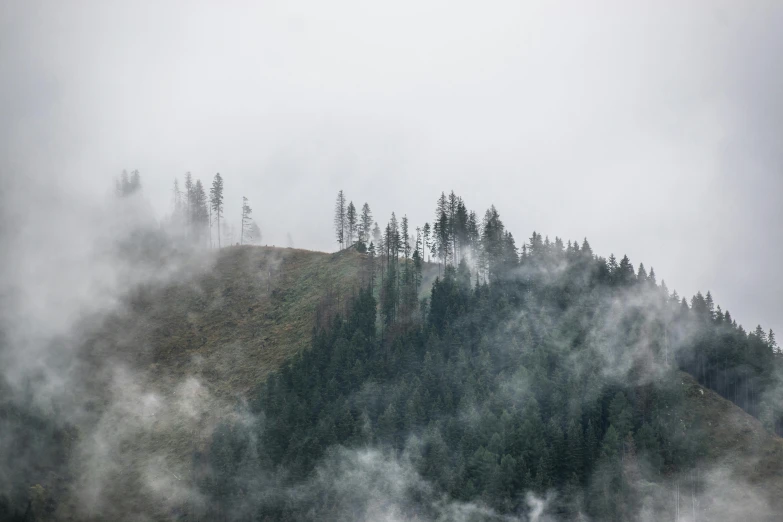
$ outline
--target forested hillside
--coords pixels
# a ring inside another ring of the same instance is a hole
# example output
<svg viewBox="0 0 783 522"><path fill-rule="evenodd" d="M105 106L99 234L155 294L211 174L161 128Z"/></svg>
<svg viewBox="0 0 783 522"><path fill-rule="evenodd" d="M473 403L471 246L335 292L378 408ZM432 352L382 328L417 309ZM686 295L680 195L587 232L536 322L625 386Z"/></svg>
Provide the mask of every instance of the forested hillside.
<svg viewBox="0 0 783 522"><path fill-rule="evenodd" d="M736 415L719 415L710 410L721 403L677 369L691 370L701 383L714 386L771 424L780 414L773 403L774 369L779 362L772 343L759 333L747 334L699 294L690 306L671 295L641 268L637 273L626 257L619 263L594 256L587 242L580 246L546 242L535 233L520 260L509 239L493 247L487 228L503 226L494 214L484 223L483 247L491 253L483 283L473 277L464 258L434 284L423 320L397 323L394 335L381 336L376 326L377 300L369 288L356 299L350 313L316 335L311 348L259 387L252 403L252 419L263 419L244 425L223 425L215 433L200 486L209 499L201 516L267 520L372 520L381 513L402 519L452 519L458 512L467 519L499 519L533 510L530 493L548 499L547 513L568 520L584 515L597 520L677 518L679 508L707 520L730 520L751 508L753 520L775 520L782 484L783 445L756 424L739 426ZM747 501L754 481L775 506ZM344 482L354 483L357 474L371 482L346 492ZM753 432L745 447L737 445L739 433ZM742 508L726 513L727 495ZM388 477L390 460L403 477Z"/></svg>
<svg viewBox="0 0 783 522"><path fill-rule="evenodd" d="M0 413L13 442L0 448L14 473L1 475L0 519L17 520L649 520L777 520L783 505L783 455L781 393L782 358L773 334L758 327L749 334L706 293L685 301L641 265L594 254L588 241L552 241L535 232L519 248L493 206L479 219L455 193L439 197L433 222L416 227L394 214L383 229L374 223L367 204L358 210L339 193L333 222L340 250L334 254L247 245L211 249L188 206L176 201L174 217L184 218L188 249L167 229L137 234L118 242L119 256L136 268L160 274L135 285L111 314L83 320L73 361L63 359L59 367L79 380L71 396L54 399L48 410L35 401L33 390L48 378L31 379L29 395L14 394L4 385Z"/></svg>

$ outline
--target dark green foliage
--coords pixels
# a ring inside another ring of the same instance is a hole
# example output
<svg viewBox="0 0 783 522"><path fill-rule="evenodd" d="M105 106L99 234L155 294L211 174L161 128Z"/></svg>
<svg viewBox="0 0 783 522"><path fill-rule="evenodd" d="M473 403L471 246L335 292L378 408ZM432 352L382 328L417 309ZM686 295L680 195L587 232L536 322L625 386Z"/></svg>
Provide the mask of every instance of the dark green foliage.
<svg viewBox="0 0 783 522"><path fill-rule="evenodd" d="M774 341L760 328L750 335L735 326L727 312L714 311L711 294L694 296L691 307L656 285L654 271L635 270L628 257L595 258L588 242L552 241L535 232L520 254L493 207L486 213L480 237L471 231L471 218L460 200L444 196L439 200L433 251L446 262L443 277L436 280L416 319L411 311L409 288L419 288L421 256L419 239L410 248L407 220L403 220L402 233L393 214L382 241L379 304L370 286L358 294L346 319L336 318L330 328L315 333L312 348L288 363L258 390L251 405L253 415L265 419L245 435L230 427L218 430L209 454L213 480L234 480L241 459L244 476L262 476L276 470L277 476L268 493L254 500L256 519L310 519L319 509L337 510L314 501L287 502L279 498L313 474L336 445L357 449L371 446L410 459L420 477L449 499L483 503L499 513L517 513L525 508L525 493L557 491L556 512L569 518L581 512L600 520L630 520L648 494L642 485L661 484L669 477L701 462L707 444L698 428L682 424L685 401L676 370L682 368L751 412L768 411L772 419L780 419L780 411L761 401L764 389L773 384ZM246 497L232 497L216 484L207 492L217 507L229 503L249 504ZM473 278L465 253L479 239L483 255L477 268L486 276ZM256 440L257 451L248 453L248 440ZM384 335L375 334L379 322Z"/></svg>
<svg viewBox="0 0 783 522"><path fill-rule="evenodd" d="M43 411L34 401L33 387L38 384L30 381L28 389L14 396L10 387L0 378L0 464L0 521L24 521L47 520L55 510L68 481L72 479L67 465L69 456L76 439L76 431L72 426L57 422L50 413ZM41 493L37 496L33 494L34 488Z"/></svg>

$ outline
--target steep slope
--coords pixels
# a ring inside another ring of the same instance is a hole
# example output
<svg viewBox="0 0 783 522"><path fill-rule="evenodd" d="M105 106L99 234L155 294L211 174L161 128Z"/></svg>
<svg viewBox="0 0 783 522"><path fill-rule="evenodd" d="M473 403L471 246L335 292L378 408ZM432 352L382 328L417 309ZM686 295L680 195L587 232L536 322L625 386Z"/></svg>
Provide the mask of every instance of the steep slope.
<svg viewBox="0 0 783 522"><path fill-rule="evenodd" d="M145 347L146 362L153 374L179 377L188 375L198 377L218 396L242 394L291 356L308 345L319 314L328 315L341 309L362 284L362 255L352 249L333 254L293 249L243 246L225 248L218 253L212 269L191 279L153 290L138 292L131 301L131 313L118 316L112 327L124 332L117 338L132 339L136 345Z"/></svg>
<svg viewBox="0 0 783 522"><path fill-rule="evenodd" d="M700 430L708 441L706 460L709 464L707 481L713 484L713 495L703 500L700 510L709 515L707 519L724 520L744 518L776 520L783 511L783 439L767 431L758 420L714 392L701 386L689 374L680 373L686 404L683 423L693 430ZM768 511L760 513L748 513L747 508L751 505L768 505ZM729 487L732 483L740 487Z"/></svg>
<svg viewBox="0 0 783 522"><path fill-rule="evenodd" d="M176 505L188 501L193 456L202 450L216 424L232 415L248 390L287 359L309 346L314 325L343 309L363 282L363 256L352 249L333 254L283 248L240 246L210 252L185 264L169 257L164 263L181 266L173 276L137 288L118 310L91 327L80 357L78 408L87 412L79 423L72 472L73 482L66 502L59 502L58 519L76 520L131 519L137 515L165 521L176 513ZM43 497L59 487L45 483Z"/></svg>

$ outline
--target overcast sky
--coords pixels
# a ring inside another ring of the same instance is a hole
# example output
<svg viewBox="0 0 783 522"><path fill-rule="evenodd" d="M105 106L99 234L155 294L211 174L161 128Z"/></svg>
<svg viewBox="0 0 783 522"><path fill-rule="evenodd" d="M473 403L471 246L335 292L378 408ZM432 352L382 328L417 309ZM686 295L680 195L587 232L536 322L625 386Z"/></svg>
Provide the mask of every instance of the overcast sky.
<svg viewBox="0 0 783 522"><path fill-rule="evenodd" d="M225 178L227 218L238 220L242 195L247 196L268 244L285 244L289 231L297 247L332 251L332 205L339 188L358 205L367 200L382 226L393 210L419 224L431 219L438 194L453 189L480 215L493 202L519 243L533 231L569 239L588 237L598 254L628 254L636 267L641 260L682 294L711 289L717 301L748 328L760 323L783 333L783 209L783 3L778 1L588 2L258 1L254 2L38 1L0 2L0 155L5 211L24 227L43 206L59 202L58 212L103 202L122 168L140 170L146 194L160 217L169 211L172 179L189 171L206 183L219 171ZM62 220L55 217L45 222L56 230Z"/></svg>

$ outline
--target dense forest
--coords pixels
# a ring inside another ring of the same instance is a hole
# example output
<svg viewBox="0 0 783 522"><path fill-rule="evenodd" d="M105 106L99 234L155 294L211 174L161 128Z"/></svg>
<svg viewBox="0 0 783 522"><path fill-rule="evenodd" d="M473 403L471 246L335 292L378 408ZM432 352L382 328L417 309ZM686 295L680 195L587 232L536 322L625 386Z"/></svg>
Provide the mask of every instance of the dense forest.
<svg viewBox="0 0 783 522"><path fill-rule="evenodd" d="M388 459L404 460L424 482L408 482L383 509L405 519L444 519L444 501L486 506L468 519L493 519L525 512L530 491L541 496L557 492L550 511L565 520L585 515L598 520L634 519L642 505L655 506L659 515L677 511L665 489L673 477L687 476L690 495L699 494L699 469L708 442L700 431L681 424L683 401L677 370L683 370L764 422L768 429L783 433L783 411L771 393L779 384L781 357L773 334L760 328L748 333L706 295L699 293L688 302L656 281L655 270L635 269L630 260L595 256L588 242L552 241L535 232L519 251L493 206L480 223L453 192L438 199L435 226L425 224L411 239L407 219L391 219L382 234L356 221L353 203L346 205L342 191L338 196L334 223L340 245L365 251L371 275L346 316L335 316L329 325L314 332L312 347L257 388L244 421L219 426L207 451L194 457L205 502L190 508L204 520L363 520L371 517L372 502L347 502L335 482L313 480L324 473L339 473L352 451L377 449ZM430 291L420 295L419 283L425 247L445 266Z"/></svg>

